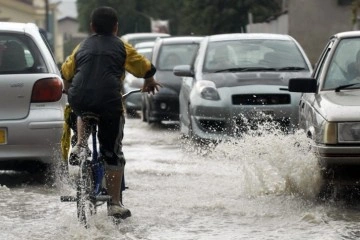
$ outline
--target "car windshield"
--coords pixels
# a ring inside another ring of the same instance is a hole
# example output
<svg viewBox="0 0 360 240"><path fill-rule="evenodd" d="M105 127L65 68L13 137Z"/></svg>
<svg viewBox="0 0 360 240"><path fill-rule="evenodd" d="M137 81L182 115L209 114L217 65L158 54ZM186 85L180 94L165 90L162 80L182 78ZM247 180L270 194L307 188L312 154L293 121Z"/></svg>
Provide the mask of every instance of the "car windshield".
<svg viewBox="0 0 360 240"><path fill-rule="evenodd" d="M165 70L172 71L175 66L180 65L190 65L193 61L197 51L198 47L198 43L183 43L179 44L173 44L163 45L161 48L159 55L157 67L158 70Z"/></svg>
<svg viewBox="0 0 360 240"><path fill-rule="evenodd" d="M23 34L12 34L0 33L0 74L12 74L35 73L40 73L47 72L46 66L42 58L38 49L33 41L28 37Z"/></svg>
<svg viewBox="0 0 360 240"><path fill-rule="evenodd" d="M360 83L360 38L348 38L340 41L336 48L334 54L330 60L328 70L327 70L322 88L324 90L336 90L356 88L360 88L360 85L355 83Z"/></svg>
<svg viewBox="0 0 360 240"><path fill-rule="evenodd" d="M232 40L226 41L210 42L206 54L203 69L204 72L244 71L297 71L308 70L308 67L300 51L297 46L293 41L289 40L263 39L243 39L239 40Z"/></svg>

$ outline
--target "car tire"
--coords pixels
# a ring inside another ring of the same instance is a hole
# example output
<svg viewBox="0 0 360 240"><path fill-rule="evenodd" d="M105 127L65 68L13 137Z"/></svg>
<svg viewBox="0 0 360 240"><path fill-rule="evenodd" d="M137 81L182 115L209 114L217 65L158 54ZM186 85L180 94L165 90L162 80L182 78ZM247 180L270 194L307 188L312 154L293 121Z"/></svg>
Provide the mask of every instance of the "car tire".
<svg viewBox="0 0 360 240"><path fill-rule="evenodd" d="M127 116L131 118L135 118L139 115L137 115L137 111L134 109L127 109L126 112Z"/></svg>

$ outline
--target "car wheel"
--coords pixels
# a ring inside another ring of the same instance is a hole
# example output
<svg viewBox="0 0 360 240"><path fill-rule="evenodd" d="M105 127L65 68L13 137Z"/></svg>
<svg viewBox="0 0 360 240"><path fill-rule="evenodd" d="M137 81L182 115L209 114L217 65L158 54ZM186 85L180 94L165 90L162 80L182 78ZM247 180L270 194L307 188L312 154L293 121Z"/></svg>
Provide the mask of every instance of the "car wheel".
<svg viewBox="0 0 360 240"><path fill-rule="evenodd" d="M330 168L323 168L325 169L321 169L321 173L322 181L320 189L318 196L319 199L327 201L327 200L336 198L337 188L337 187L334 181L334 169Z"/></svg>
<svg viewBox="0 0 360 240"><path fill-rule="evenodd" d="M127 116L132 118L136 118L138 116L136 110L134 109L127 109L126 112Z"/></svg>

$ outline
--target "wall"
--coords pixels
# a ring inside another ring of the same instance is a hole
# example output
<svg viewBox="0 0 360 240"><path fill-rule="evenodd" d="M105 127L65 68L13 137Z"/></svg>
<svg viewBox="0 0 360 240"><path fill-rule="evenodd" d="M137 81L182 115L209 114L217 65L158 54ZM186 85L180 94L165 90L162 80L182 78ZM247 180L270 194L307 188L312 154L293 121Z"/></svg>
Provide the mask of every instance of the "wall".
<svg viewBox="0 0 360 240"><path fill-rule="evenodd" d="M288 0L289 24L289 35L293 36L303 47L312 63L315 64L329 38L335 33L345 31L349 31L353 29L351 18L351 5L343 6L338 5L338 0Z"/></svg>
<svg viewBox="0 0 360 240"><path fill-rule="evenodd" d="M273 19L263 23L256 23L248 24L246 28L247 28L247 32L252 33L271 33L288 34L288 14L285 13Z"/></svg>
<svg viewBox="0 0 360 240"><path fill-rule="evenodd" d="M315 64L329 38L335 33L345 31L351 31L353 28L352 20L351 5L338 5L338 0L287 0L286 3L287 9L287 13L280 15L279 17L267 22L262 23L250 24L247 27L248 32L263 32L288 34L295 38L303 47L313 65Z"/></svg>
<svg viewBox="0 0 360 240"><path fill-rule="evenodd" d="M39 27L45 29L46 26L45 21L46 20L45 1L43 0L22 1L14 0L0 0L0 21L12 22L35 23ZM57 55L62 52L62 42L57 42L58 38L56 36L58 35L57 18L57 6L58 2L54 2L50 1L49 7L50 17L50 22L49 26L51 27L50 31L51 33L53 48L57 61L61 60L62 56Z"/></svg>

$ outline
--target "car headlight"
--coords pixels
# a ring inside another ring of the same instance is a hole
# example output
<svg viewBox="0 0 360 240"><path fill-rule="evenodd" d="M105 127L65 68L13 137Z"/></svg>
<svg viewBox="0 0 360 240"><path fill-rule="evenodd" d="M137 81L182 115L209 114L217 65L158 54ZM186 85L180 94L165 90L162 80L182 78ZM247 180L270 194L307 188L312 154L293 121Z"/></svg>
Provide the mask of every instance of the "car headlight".
<svg viewBox="0 0 360 240"><path fill-rule="evenodd" d="M196 88L199 90L201 97L207 100L220 100L220 97L218 91L217 91L215 83L211 81L205 80L201 80L196 83Z"/></svg>
<svg viewBox="0 0 360 240"><path fill-rule="evenodd" d="M360 122L345 122L343 123L338 123L338 139L340 143L356 143L360 142Z"/></svg>
<svg viewBox="0 0 360 240"><path fill-rule="evenodd" d="M332 122L326 122L324 126L323 143L326 144L336 144L337 142L337 124Z"/></svg>

